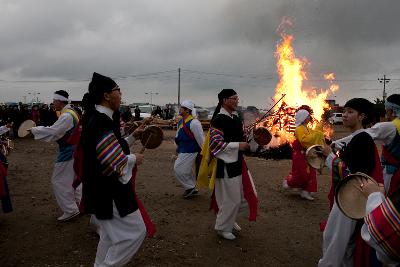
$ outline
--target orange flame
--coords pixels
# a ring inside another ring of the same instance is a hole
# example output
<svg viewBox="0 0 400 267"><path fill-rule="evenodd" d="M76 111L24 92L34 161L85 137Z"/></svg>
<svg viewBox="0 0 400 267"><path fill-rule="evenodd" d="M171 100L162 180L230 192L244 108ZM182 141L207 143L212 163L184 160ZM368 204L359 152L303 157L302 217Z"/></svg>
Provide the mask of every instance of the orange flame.
<svg viewBox="0 0 400 267"><path fill-rule="evenodd" d="M325 101L328 95L338 89L338 85L332 83L328 90L319 89L319 93L316 89L308 89L310 90L303 89L303 81L308 79L304 68L308 62L306 59L301 59L296 57L292 44L294 37L285 33L281 33L282 38L283 40L278 45L275 55L277 59L277 68L280 80L276 87L275 100L278 100L282 94L286 94L284 101L288 106L295 107L299 107L303 105L307 105L311 107L314 113L313 115L315 119L320 120L324 112L324 108L328 108L328 105ZM323 77L331 82L335 78L333 73L323 75L325 76Z"/></svg>
<svg viewBox="0 0 400 267"><path fill-rule="evenodd" d="M324 77L324 79L331 81L335 79L335 74L333 73L328 73L323 75Z"/></svg>
<svg viewBox="0 0 400 267"><path fill-rule="evenodd" d="M307 59L296 57L295 52L292 46L294 39L293 35L286 34L282 28L286 25L292 26L291 22L288 18L284 18L278 29L281 33L282 40L278 43L275 55L277 59L277 69L280 79L276 86L276 90L274 100L277 101L285 94L281 105L276 108L273 115L263 122L257 125L267 127L275 137L279 137L280 140L273 140L271 143L275 141L279 143L285 142L293 140L294 122L295 111L302 105L306 105L312 108L313 112L313 118L320 122L326 109L329 109L329 105L326 102L328 95L338 90L339 86L334 83L335 77L334 73L329 73L322 75L330 84L328 89L304 88L303 82L308 79L305 67L308 63ZM332 128L328 126L323 129L327 136L331 136L332 132ZM316 123L311 126L315 127ZM274 147L274 144L269 145Z"/></svg>

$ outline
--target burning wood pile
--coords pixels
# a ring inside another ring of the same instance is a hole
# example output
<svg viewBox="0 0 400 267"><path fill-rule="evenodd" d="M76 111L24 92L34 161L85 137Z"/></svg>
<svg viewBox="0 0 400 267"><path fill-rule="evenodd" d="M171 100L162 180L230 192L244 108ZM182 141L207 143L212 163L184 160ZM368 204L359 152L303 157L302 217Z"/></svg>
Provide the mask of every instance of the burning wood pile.
<svg viewBox="0 0 400 267"><path fill-rule="evenodd" d="M294 139L295 123L295 115L298 109L303 106L307 106L312 110L314 122L309 127L314 128L319 120L320 122L323 114L329 107L325 100L331 94L338 90L339 86L334 83L335 77L334 73L323 74L323 78L329 83L328 89L305 86L302 82L308 80L306 71L304 70L309 61L304 58L297 58L292 45L294 39L293 35L287 34L283 28L294 25L286 17L278 28L282 39L278 44L275 54L277 61L277 71L279 75L279 81L275 88L274 105L268 113L251 125L252 130L261 127L266 127L272 136L270 143L266 146L262 146L258 147L257 156L275 159L291 158L291 144ZM332 129L328 125L324 130L325 135L329 137L332 133Z"/></svg>

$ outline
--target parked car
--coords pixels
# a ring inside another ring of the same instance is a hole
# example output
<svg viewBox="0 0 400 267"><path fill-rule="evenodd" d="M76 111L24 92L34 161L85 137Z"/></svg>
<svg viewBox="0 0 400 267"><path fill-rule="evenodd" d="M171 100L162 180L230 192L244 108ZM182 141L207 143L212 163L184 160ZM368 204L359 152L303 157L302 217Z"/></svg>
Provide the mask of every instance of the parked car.
<svg viewBox="0 0 400 267"><path fill-rule="evenodd" d="M343 122L343 114L341 113L333 113L331 117L328 119L329 123L334 124L342 124Z"/></svg>
<svg viewBox="0 0 400 267"><path fill-rule="evenodd" d="M139 105L140 113L140 118L142 119L150 117L154 108L154 106L150 105ZM131 108L131 111L134 116L134 108Z"/></svg>

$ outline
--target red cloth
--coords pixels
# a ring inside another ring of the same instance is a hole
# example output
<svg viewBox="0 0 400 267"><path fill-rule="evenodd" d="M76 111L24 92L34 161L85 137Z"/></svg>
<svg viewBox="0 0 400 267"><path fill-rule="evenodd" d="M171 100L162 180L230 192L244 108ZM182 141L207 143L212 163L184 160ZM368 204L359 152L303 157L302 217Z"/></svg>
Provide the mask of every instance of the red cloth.
<svg viewBox="0 0 400 267"><path fill-rule="evenodd" d="M243 191L244 197L248 203L249 209L249 218L248 216L249 221L256 221L258 206L258 201L256 193L253 187L253 186L252 182L248 173L248 169L245 161L243 157L242 159L242 179ZM215 213L218 213L219 208L218 207L215 196L215 188L214 190L211 197L210 210L214 210Z"/></svg>
<svg viewBox="0 0 400 267"><path fill-rule="evenodd" d="M356 238L355 242L354 261L354 266L357 267L372 267L371 260L371 256L373 257L372 253L375 253L375 250L373 249L362 239L361 234L361 228L363 224L362 220L357 223L356 229L355 227Z"/></svg>
<svg viewBox="0 0 400 267"><path fill-rule="evenodd" d="M399 232L400 226L398 222L400 222L400 215L398 210L392 201L388 197L382 203L365 217L365 224L368 226L369 232L373 238L386 255L394 260L400 261L400 230Z"/></svg>
<svg viewBox="0 0 400 267"><path fill-rule="evenodd" d="M5 185L5 182L4 177L8 176L7 175L7 170L0 161L0 198L6 197L8 195L7 192Z"/></svg>
<svg viewBox="0 0 400 267"><path fill-rule="evenodd" d="M131 181L132 186L134 193L135 191L135 196L138 207L146 227L147 233L149 237L153 237L156 231L155 225L152 222L150 217L144 207L144 206L138 197L136 191L135 187L136 183L137 166L136 164L132 171L132 176L130 181Z"/></svg>
<svg viewBox="0 0 400 267"><path fill-rule="evenodd" d="M32 120L37 124L38 124L40 119L40 115L38 110L32 110L31 117Z"/></svg>
<svg viewBox="0 0 400 267"><path fill-rule="evenodd" d="M291 171L286 178L288 186L292 188L300 188L306 191L311 192L317 192L317 187L316 170L309 165L306 160L304 150L297 138L292 144L292 167Z"/></svg>

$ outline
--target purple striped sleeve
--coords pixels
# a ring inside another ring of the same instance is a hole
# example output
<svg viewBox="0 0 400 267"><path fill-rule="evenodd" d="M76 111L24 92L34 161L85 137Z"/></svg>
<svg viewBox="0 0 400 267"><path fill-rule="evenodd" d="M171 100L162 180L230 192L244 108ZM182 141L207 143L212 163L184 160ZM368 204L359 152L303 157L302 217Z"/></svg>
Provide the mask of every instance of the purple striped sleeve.
<svg viewBox="0 0 400 267"><path fill-rule="evenodd" d="M221 151L229 144L225 142L224 141L224 136L223 132L215 128L210 128L210 143L209 148L210 146L210 152L215 156Z"/></svg>

